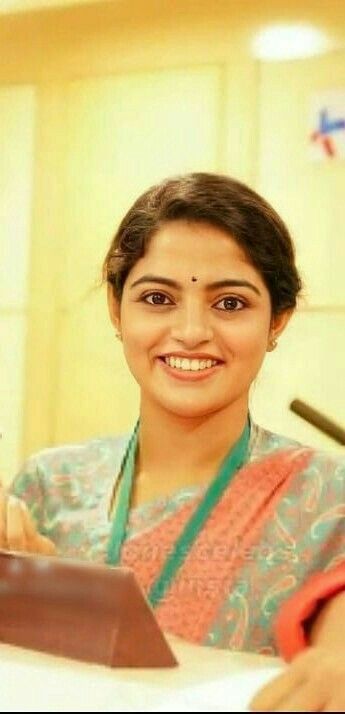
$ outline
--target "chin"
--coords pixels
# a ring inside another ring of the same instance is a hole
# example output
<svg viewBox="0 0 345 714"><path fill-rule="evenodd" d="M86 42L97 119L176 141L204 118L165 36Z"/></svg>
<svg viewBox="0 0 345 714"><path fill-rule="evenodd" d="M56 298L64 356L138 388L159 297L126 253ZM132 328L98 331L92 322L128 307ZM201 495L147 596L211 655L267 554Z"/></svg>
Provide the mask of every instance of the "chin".
<svg viewBox="0 0 345 714"><path fill-rule="evenodd" d="M168 412L177 417L188 419L206 417L218 411L224 407L224 405L214 405L216 404L201 405L196 399L193 403L163 403L160 401L161 406Z"/></svg>

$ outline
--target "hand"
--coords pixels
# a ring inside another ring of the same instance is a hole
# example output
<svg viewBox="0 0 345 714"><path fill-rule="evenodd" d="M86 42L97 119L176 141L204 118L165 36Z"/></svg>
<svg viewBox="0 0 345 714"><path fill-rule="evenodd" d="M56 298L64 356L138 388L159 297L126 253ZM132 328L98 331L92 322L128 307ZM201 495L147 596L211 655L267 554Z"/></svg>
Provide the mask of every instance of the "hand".
<svg viewBox="0 0 345 714"><path fill-rule="evenodd" d="M24 501L12 495L8 495L0 485L0 548L4 550L9 550L48 555L54 555L56 552L56 547L52 541L38 532L36 526Z"/></svg>
<svg viewBox="0 0 345 714"><path fill-rule="evenodd" d="M252 711L289 712L301 711L306 712L345 712L345 650L336 651L313 645L297 656L285 671L264 687L260 691L251 702L250 707Z"/></svg>

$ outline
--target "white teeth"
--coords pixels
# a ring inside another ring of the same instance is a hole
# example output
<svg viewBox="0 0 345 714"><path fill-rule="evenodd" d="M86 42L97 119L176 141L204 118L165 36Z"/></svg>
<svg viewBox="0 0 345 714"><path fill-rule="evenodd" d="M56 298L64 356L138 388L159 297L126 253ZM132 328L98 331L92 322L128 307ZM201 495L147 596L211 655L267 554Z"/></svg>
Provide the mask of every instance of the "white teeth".
<svg viewBox="0 0 345 714"><path fill-rule="evenodd" d="M205 360L201 360L194 358L193 359L174 357L164 357L164 361L171 367L176 369L180 369L183 371L198 371L208 369L216 365L218 361L209 359Z"/></svg>

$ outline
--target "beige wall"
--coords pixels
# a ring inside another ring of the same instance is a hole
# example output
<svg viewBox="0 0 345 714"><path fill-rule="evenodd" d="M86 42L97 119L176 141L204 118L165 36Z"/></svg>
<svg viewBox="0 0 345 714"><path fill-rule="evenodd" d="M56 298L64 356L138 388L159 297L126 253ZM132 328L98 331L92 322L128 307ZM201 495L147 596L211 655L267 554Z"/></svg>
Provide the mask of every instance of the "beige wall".
<svg viewBox="0 0 345 714"><path fill-rule="evenodd" d="M309 443L333 448L333 442L287 410L280 411L277 399L269 408L267 401L270 394L278 394L281 401L287 405L295 397L306 401L344 426L345 292L344 276L345 260L345 249L343 213L345 182L345 160L335 159L327 163L311 161L308 138L311 100L314 93L329 89L344 89L345 67L345 51L303 61L260 64L259 150L257 187L282 214L293 233L297 250L297 259L304 281L304 296L300 308L278 350L268 357L267 364L255 392L255 413L258 419Z"/></svg>
<svg viewBox="0 0 345 714"><path fill-rule="evenodd" d="M33 180L35 113L35 89L29 86L24 88L10 87L0 87L0 134L1 140L0 163L0 352L0 431L5 432L0 447L0 475L10 472L17 467L22 445L22 430L25 387L24 381L27 327L29 314L28 309L28 283Z"/></svg>
<svg viewBox="0 0 345 714"><path fill-rule="evenodd" d="M41 446L129 429L137 412L137 390L129 376L106 315L104 290L95 288L107 244L122 214L136 195L153 181L173 172L202 169L227 172L256 186L280 209L296 235L299 257L308 285L308 299L275 353L270 356L253 393L253 413L266 425L318 445L333 444L287 411L290 398L302 398L342 421L344 396L342 368L345 343L343 227L339 208L345 176L345 164L316 165L309 162L307 144L309 92L343 81L345 54L338 52L317 60L263 65L251 59L243 42L245 34L243 17L230 17L232 24L204 12L198 20L149 23L147 17L97 27L85 21L79 41L72 42L71 24L65 27L60 19L53 43L53 27L46 23L43 34L31 20L31 39L25 58L19 44L22 26L9 38L7 58L0 70L0 82L7 83L33 82L36 87L36 134L31 235L26 232L30 261L29 317L26 349L17 349L25 361L25 384L16 388L25 408L17 411L17 429L23 445L13 444L10 466ZM24 183L28 192L33 178L26 172ZM32 152L29 144L22 152L28 162ZM29 122L33 109L25 110Z"/></svg>

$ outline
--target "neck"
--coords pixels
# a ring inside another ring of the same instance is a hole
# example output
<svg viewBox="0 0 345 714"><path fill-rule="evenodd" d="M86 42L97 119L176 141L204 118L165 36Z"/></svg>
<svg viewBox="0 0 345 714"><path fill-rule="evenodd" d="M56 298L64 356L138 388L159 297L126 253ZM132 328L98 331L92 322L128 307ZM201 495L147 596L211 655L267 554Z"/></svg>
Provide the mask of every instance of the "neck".
<svg viewBox="0 0 345 714"><path fill-rule="evenodd" d="M248 400L242 400L219 412L202 417L194 418L181 417L161 409L159 405L143 402L140 412L139 455L136 472L136 503L156 497L167 495L184 486L206 485L216 473L221 463L228 452L240 438L246 422L248 410Z"/></svg>

